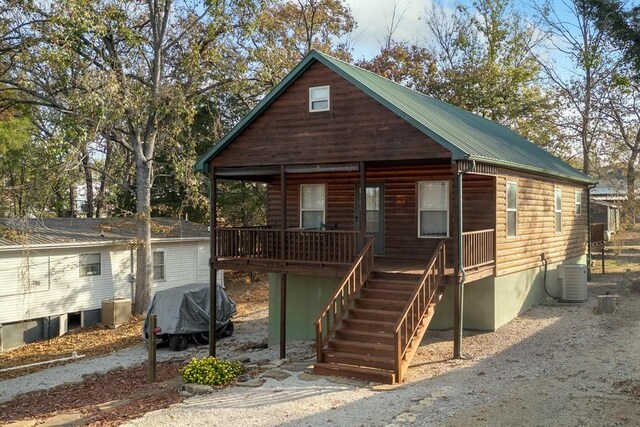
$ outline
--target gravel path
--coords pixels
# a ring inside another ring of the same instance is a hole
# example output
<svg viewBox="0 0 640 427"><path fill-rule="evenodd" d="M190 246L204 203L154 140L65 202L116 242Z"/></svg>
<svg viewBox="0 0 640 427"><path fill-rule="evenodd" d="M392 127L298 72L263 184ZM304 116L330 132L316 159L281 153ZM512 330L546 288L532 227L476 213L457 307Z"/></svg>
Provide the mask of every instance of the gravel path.
<svg viewBox="0 0 640 427"><path fill-rule="evenodd" d="M619 385L625 381L640 392L639 341L629 337L640 337L640 294L631 294L624 298L622 307L613 315L597 315L594 310L597 305L597 295L615 290L615 283L604 281L590 284L590 301L583 304L565 305L554 303L538 306L493 333L466 334L462 351L470 356L468 360L451 360L451 333L428 333L409 370L406 383L395 387L371 385L356 381L345 381L301 373L304 363L284 364L279 370L283 379L266 378L264 384L256 389L234 386L209 395L195 396L170 408L150 413L128 425L134 426L203 425L292 426L341 425L349 426L436 425L612 425L637 424L640 420L639 396L626 396Z"/></svg>
<svg viewBox="0 0 640 427"><path fill-rule="evenodd" d="M565 305L554 303L538 306L493 333L465 333L462 352L469 356L467 360L451 360L451 332L428 332L407 374L407 382L399 386L378 386L358 381L310 375L308 369L314 359L313 342L288 342L287 353L289 361L262 374L264 383L256 388L233 386L205 395L197 395L169 408L149 413L127 425L136 426L202 425L293 426L334 425L338 426L463 425L637 425L640 421L640 339L640 293L624 295L622 305L614 315L596 315L597 295L615 291L614 275L602 277L590 285L590 301L583 304ZM141 363L147 357L143 347L138 347L99 358L80 361L0 383L0 402L21 393L81 379L83 375ZM237 319L235 337L219 342L219 357L249 359L253 361L276 361L278 347L264 348L266 333L266 310L258 310ZM158 351L158 360L206 355L206 348L190 348L184 352Z"/></svg>

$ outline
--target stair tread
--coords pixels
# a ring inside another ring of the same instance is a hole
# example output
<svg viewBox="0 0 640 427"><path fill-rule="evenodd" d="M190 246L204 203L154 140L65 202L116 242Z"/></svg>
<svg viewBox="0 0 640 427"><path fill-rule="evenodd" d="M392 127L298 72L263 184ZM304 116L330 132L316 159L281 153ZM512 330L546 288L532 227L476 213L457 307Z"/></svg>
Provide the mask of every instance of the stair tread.
<svg viewBox="0 0 640 427"><path fill-rule="evenodd" d="M391 351L394 349L393 345L388 344L365 342L357 341L341 339L330 339L328 344L342 345L357 347L363 349L370 349L374 351Z"/></svg>
<svg viewBox="0 0 640 427"><path fill-rule="evenodd" d="M374 361L392 364L395 362L392 356L365 355L358 353L353 353L342 351L328 349L323 351L325 355L340 358L354 359L362 361Z"/></svg>
<svg viewBox="0 0 640 427"><path fill-rule="evenodd" d="M361 324L363 324L375 326L383 326L394 327L396 323L394 322L390 322L374 320L364 319L359 319L347 318L342 320L344 321L342 322Z"/></svg>
<svg viewBox="0 0 640 427"><path fill-rule="evenodd" d="M356 378L365 380L390 384L395 383L395 373L391 370L379 368L364 367L352 365L348 365L333 363L323 363L322 362L314 364L314 373L321 374Z"/></svg>
<svg viewBox="0 0 640 427"><path fill-rule="evenodd" d="M387 332L376 332L364 331L356 329L348 328L338 329L337 332L355 334L366 336L385 338L388 338L393 337L394 334L391 331Z"/></svg>
<svg viewBox="0 0 640 427"><path fill-rule="evenodd" d="M350 308L349 311L350 312L360 313L361 312L365 313L387 315L391 314L395 314L399 313L395 310L389 310L373 308L367 308L357 307L355 308Z"/></svg>

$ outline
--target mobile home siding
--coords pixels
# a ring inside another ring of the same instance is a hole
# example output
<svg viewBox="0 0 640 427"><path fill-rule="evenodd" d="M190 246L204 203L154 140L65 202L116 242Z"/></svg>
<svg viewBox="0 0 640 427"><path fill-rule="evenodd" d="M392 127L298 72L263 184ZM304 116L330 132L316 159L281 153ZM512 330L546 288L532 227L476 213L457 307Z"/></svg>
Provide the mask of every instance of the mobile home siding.
<svg viewBox="0 0 640 427"><path fill-rule="evenodd" d="M503 170L499 172L496 183L496 212L497 220L496 229L497 277L542 266L541 255L543 252L550 264L582 256L587 253L588 234L586 201L587 197L585 185L535 176L529 174ZM513 237L506 237L506 181L518 183L517 214L517 235ZM562 188L562 233L555 233L554 197L555 188ZM580 191L582 195L582 214L576 215L575 209L575 191Z"/></svg>
<svg viewBox="0 0 640 427"><path fill-rule="evenodd" d="M95 309L99 309L103 299L120 298L132 298L132 290L128 275L135 271L135 265L131 265L136 256L130 250L115 246L99 246L95 247L68 248L22 251L0 251L0 265L3 271L0 296L0 324L39 318ZM165 280L152 282L152 292L158 290L190 283L207 283L209 279L209 242L199 242L165 243L152 245L154 250L161 249L165 250ZM80 277L79 264L80 254L101 253L101 275ZM28 261L30 268L26 268Z"/></svg>

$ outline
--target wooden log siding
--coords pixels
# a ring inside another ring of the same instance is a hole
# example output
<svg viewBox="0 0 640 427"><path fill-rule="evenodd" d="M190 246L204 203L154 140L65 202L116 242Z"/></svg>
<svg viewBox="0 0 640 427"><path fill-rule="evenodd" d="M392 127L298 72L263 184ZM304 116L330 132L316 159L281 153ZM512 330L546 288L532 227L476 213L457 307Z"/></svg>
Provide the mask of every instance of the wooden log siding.
<svg viewBox="0 0 640 427"><path fill-rule="evenodd" d="M451 166L440 166L381 168L368 168L366 178L368 183L383 183L385 198L385 256L393 258L418 259L428 260L438 245L439 239L418 238L417 182L431 180L445 180L450 182L450 215L454 215L456 199L452 183ZM287 174L287 228L294 228L300 225L299 194L300 184L326 184L325 223L340 230L354 230L355 190L359 178L357 173ZM464 227L466 232L494 228L495 224L495 178L476 175L466 175L463 180ZM267 215L269 225L275 228L281 227L280 199L279 182L274 181L268 184ZM452 265L454 253L451 238L447 243L447 262ZM450 224L450 236L456 236L457 221L452 220Z"/></svg>
<svg viewBox="0 0 640 427"><path fill-rule="evenodd" d="M545 254L550 263L560 262L566 259L578 257L586 254L588 239L586 201L586 186L582 184L554 180L529 174L502 170L496 180L497 189L496 210L497 217L496 232L497 277L536 267L542 266L541 253ZM518 182L517 211L517 237L506 237L506 181ZM562 233L555 233L554 192L556 187L562 188ZM582 215L575 215L575 190L582 191Z"/></svg>
<svg viewBox="0 0 640 427"><path fill-rule="evenodd" d="M401 118L320 63L315 63L287 89L227 147L213 159L213 166L257 166L287 164L307 164L343 162L437 159L451 158L451 153ZM308 113L308 87L330 85L330 111Z"/></svg>

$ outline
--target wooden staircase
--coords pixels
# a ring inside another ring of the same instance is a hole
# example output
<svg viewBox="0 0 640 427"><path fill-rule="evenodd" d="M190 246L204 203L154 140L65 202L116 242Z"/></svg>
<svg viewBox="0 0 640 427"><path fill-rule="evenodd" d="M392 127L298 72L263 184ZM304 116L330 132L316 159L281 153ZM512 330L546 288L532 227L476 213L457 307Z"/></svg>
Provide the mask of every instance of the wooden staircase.
<svg viewBox="0 0 640 427"><path fill-rule="evenodd" d="M343 376L390 384L401 382L434 313L435 305L442 295L442 280L444 276L444 242L427 265L425 272L421 277L376 272L372 267L370 273L356 281L360 285L351 288L347 298L342 297L343 293L338 292L340 309L335 308L335 299L331 302L316 324L318 340L318 360L314 367L315 374ZM323 316L327 318L327 334L322 334ZM330 327L332 318L336 321Z"/></svg>

